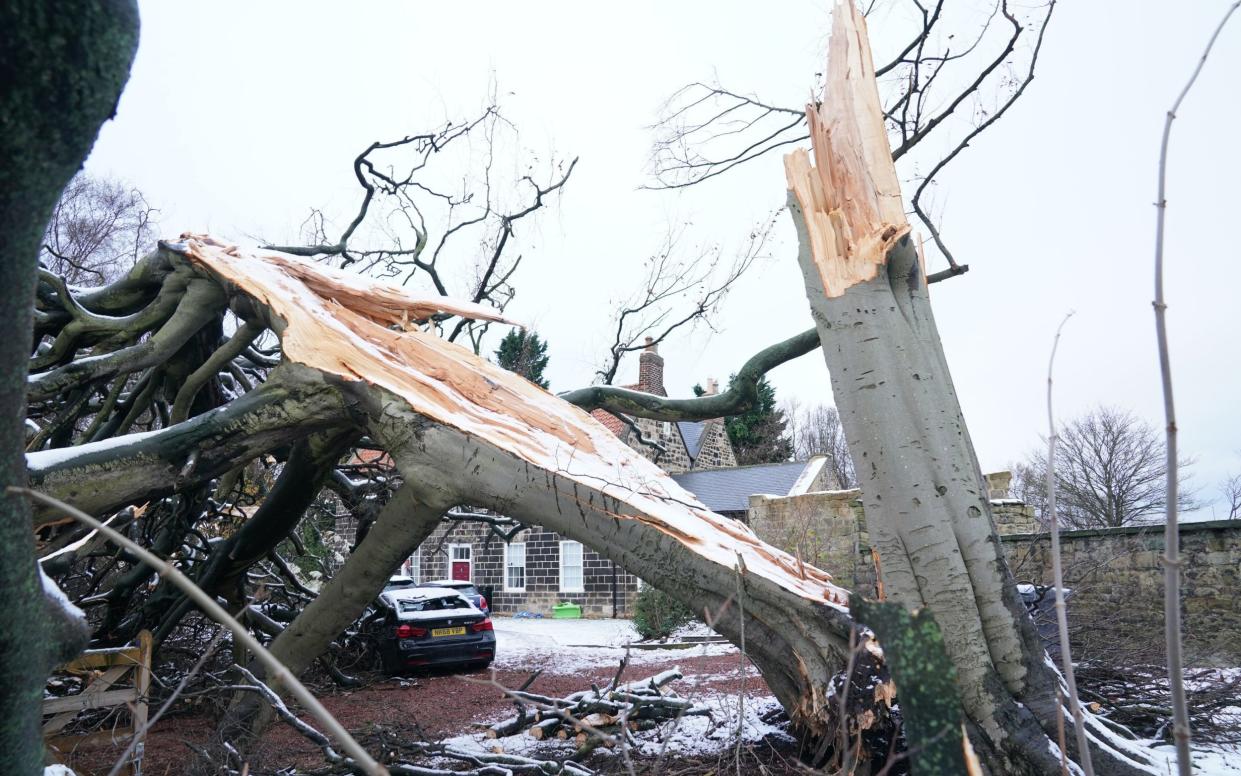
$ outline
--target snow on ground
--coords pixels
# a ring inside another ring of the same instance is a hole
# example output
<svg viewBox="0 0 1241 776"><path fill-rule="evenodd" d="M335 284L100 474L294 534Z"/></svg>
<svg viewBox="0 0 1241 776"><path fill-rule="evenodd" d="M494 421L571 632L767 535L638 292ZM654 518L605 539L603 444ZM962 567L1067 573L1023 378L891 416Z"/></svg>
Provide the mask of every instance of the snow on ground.
<svg viewBox="0 0 1241 776"><path fill-rule="evenodd" d="M1241 776L1241 747L1216 746L1202 749L1195 748L1191 755L1195 776ZM1175 749L1170 745L1161 745L1153 749L1159 759L1166 759L1167 764L1166 773L1175 775Z"/></svg>
<svg viewBox="0 0 1241 776"><path fill-rule="evenodd" d="M691 716L668 722L656 730L633 736L633 753L644 757L675 756L706 756L722 753L736 745L738 728L745 743L754 743L769 736L788 737L781 727L763 721L763 717L779 710L779 705L771 695L743 695L736 693L691 693L684 695L711 709L711 716ZM547 757L553 755L568 757L575 751L576 745L572 739L537 740L523 733L498 739L487 739L483 733L462 735L442 741L447 747L466 752L501 752L518 755ZM619 751L612 751L613 756L620 756Z"/></svg>
<svg viewBox="0 0 1241 776"><path fill-rule="evenodd" d="M625 654L627 645L642 641L630 620L612 619L569 619L493 617L498 649L495 664L497 668L528 669L543 665L548 673L565 675L593 668L614 667ZM694 686L701 677L689 677L671 686L683 695L713 708L711 717L687 717L654 731L636 736L636 751L644 756L707 756L723 752L736 743L735 733L741 719L744 740L751 743L770 735L786 735L780 728L761 721L763 716L779 707L774 698L766 694L743 697L739 694L696 690ZM532 754L554 750L565 756L575 749L572 741L538 741L523 734L501 739L487 739L481 734L467 734L443 742L463 751L494 752L497 748L510 754ZM1196 776L1241 776L1241 747L1196 746L1193 756ZM683 649L629 649L631 666L713 655L737 655L737 648L730 644L706 643ZM695 621L675 631L672 641L716 636L706 625ZM1175 774L1175 752L1170 745L1152 749L1160 759L1167 758L1167 774ZM756 683L755 691L767 692L765 686ZM746 674L755 676L752 667Z"/></svg>
<svg viewBox="0 0 1241 776"><path fill-rule="evenodd" d="M495 667L521 669L536 665L546 665L550 673L571 674L584 669L614 666L629 652L631 666L693 657L737 654L737 648L727 643L696 644L686 649L626 649L627 644L642 640L631 621L618 619L585 619L569 620L493 617L497 642ZM704 625L692 630L692 635L713 635ZM554 657L554 662L547 666L547 657Z"/></svg>

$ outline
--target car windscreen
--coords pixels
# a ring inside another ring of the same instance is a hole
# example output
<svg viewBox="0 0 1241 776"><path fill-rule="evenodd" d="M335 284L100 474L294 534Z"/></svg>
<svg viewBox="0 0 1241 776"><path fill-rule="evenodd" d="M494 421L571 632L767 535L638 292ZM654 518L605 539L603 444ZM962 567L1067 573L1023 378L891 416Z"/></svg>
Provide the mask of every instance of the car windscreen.
<svg viewBox="0 0 1241 776"><path fill-rule="evenodd" d="M421 612L443 610L466 609L472 608L468 601L456 596L425 599L403 600L398 601L399 612Z"/></svg>

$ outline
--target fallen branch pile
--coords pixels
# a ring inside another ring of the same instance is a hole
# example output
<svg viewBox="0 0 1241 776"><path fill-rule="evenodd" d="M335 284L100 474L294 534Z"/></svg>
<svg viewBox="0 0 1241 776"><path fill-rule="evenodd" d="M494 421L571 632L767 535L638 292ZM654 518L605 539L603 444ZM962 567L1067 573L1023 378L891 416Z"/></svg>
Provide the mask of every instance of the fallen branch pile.
<svg viewBox="0 0 1241 776"><path fill-rule="evenodd" d="M504 691L514 701L518 711L515 716L491 726L485 733L488 738L508 737L523 732L536 739L558 738L564 740L572 738L578 746L576 757L584 756L600 746L611 748L632 733L651 730L663 723L686 716L709 715L710 709L662 690L668 684L683 677L679 670L672 669L637 682L618 685L620 670L606 689L597 686L560 698L532 693L522 689Z"/></svg>

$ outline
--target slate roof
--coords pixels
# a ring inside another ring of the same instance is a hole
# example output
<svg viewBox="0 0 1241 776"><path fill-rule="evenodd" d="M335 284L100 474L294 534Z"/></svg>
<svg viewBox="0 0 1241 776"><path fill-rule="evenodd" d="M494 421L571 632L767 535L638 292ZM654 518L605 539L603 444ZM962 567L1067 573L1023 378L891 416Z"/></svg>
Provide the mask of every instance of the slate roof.
<svg viewBox="0 0 1241 776"><path fill-rule="evenodd" d="M711 510L717 512L744 512L748 507L750 496L754 494L787 495L808 465L806 461L695 471L672 475L673 480L695 495Z"/></svg>
<svg viewBox="0 0 1241 776"><path fill-rule="evenodd" d="M705 440L706 422L677 421L677 423L688 454L692 462L696 460Z"/></svg>

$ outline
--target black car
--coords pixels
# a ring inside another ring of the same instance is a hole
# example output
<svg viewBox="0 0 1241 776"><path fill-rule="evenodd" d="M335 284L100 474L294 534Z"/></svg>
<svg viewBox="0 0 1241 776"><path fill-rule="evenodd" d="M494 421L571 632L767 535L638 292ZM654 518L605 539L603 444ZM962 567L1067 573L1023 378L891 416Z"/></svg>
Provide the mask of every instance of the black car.
<svg viewBox="0 0 1241 776"><path fill-rule="evenodd" d="M454 589L466 596L478 608L485 613L490 614L488 601L472 582L461 580L441 579L420 583L424 587L434 587Z"/></svg>
<svg viewBox="0 0 1241 776"><path fill-rule="evenodd" d="M486 614L490 613L488 601L482 593L472 582L460 580L442 579L420 583L411 577L404 575L392 575L384 588L385 592L397 589L402 589L416 587L433 587L454 589L463 594L478 608Z"/></svg>
<svg viewBox="0 0 1241 776"><path fill-rule="evenodd" d="M376 602L375 611L368 619L367 630L377 643L385 672L394 673L417 667L463 664L485 667L491 663L495 654L495 636L490 618L454 589L435 587L398 587L385 590Z"/></svg>

